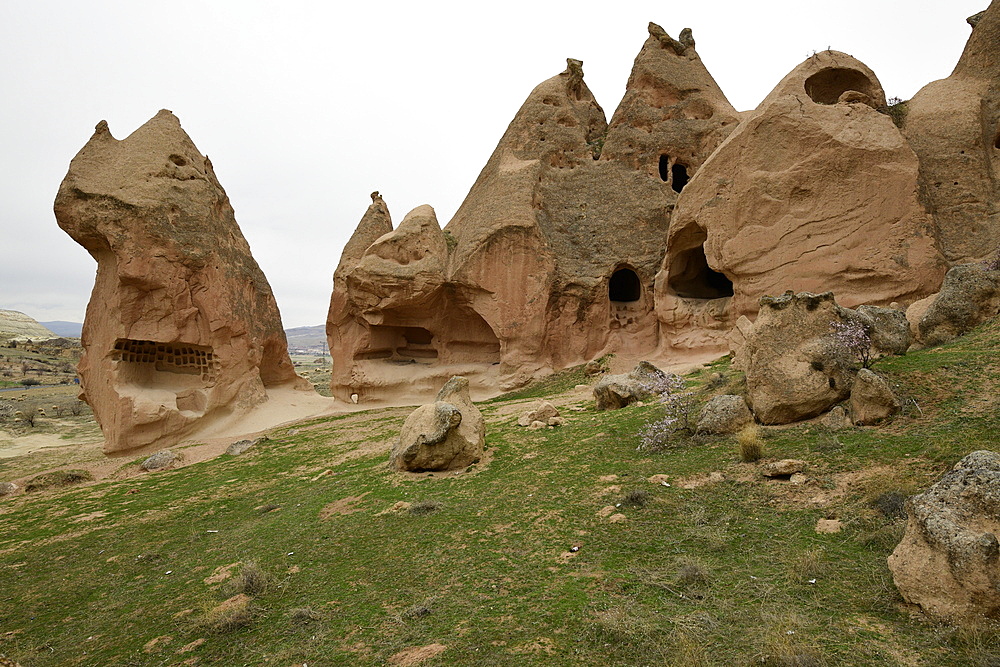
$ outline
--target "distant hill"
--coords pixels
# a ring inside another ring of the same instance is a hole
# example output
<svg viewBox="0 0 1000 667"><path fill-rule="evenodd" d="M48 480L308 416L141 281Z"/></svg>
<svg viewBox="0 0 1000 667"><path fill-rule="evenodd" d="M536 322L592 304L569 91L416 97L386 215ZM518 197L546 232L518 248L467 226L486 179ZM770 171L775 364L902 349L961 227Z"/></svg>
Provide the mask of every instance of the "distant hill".
<svg viewBox="0 0 1000 667"><path fill-rule="evenodd" d="M59 335L50 330L29 316L18 311L8 310L0 310L0 338L8 340L12 339L46 340L59 337Z"/></svg>
<svg viewBox="0 0 1000 667"><path fill-rule="evenodd" d="M59 336L73 338L80 338L82 335L82 323L59 321L38 322Z"/></svg>
<svg viewBox="0 0 1000 667"><path fill-rule="evenodd" d="M290 350L300 350L314 352L325 352L327 343L325 329L325 325L298 327L285 330L288 346Z"/></svg>

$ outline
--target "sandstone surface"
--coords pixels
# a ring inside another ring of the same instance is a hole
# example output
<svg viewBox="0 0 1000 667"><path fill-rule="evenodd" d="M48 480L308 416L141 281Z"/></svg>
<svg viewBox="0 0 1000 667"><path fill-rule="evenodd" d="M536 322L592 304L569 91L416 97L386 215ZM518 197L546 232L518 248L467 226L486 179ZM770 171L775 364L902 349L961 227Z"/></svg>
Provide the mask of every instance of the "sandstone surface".
<svg viewBox="0 0 1000 667"><path fill-rule="evenodd" d="M893 301L908 303L935 291L944 271L933 240L933 221L919 200L918 159L890 118L875 109L886 104L880 82L867 66L846 54L828 50L811 57L787 75L753 113L749 114L697 172L680 196L671 223L664 263L656 278L656 309L667 331L694 325L717 329L719 342L740 315L755 316L760 296L789 290L814 292L835 291L847 307L859 304L887 305Z"/></svg>
<svg viewBox="0 0 1000 667"><path fill-rule="evenodd" d="M465 468L480 459L483 453L485 440L485 423L481 413L472 403L469 392L469 381L465 378L457 376L450 379L439 392L434 403L421 406L405 420L398 439L391 452L390 463L397 470L417 472Z"/></svg>
<svg viewBox="0 0 1000 667"><path fill-rule="evenodd" d="M898 412L901 406L899 400L895 395L886 379L869 369L862 368L858 372L851 389L850 398L850 412L855 425L870 425L875 424Z"/></svg>
<svg viewBox="0 0 1000 667"><path fill-rule="evenodd" d="M278 310L269 286L238 227L232 207L207 158L200 153L171 112L163 110L124 140L115 140L104 121L72 161L54 202L58 225L92 254L99 267L83 330L84 353L79 365L82 391L104 433L106 453L156 445L168 446L221 419L235 419L266 400L268 387L310 388L292 369Z"/></svg>
<svg viewBox="0 0 1000 667"><path fill-rule="evenodd" d="M728 434L735 433L747 425L753 423L754 419L744 398L738 395L721 395L713 398L704 406L698 420L696 431L700 433L717 434Z"/></svg>
<svg viewBox="0 0 1000 667"><path fill-rule="evenodd" d="M908 519L903 539L888 559L894 582L904 598L938 619L953 623L1000 617L1000 545L996 536L1000 533L1000 454L989 451L975 451L959 461L952 470L926 491L909 499L906 505Z"/></svg>
<svg viewBox="0 0 1000 667"><path fill-rule="evenodd" d="M965 333L981 323L1000 314L1000 269L991 269L980 263L953 266L946 275L940 291L918 320L917 326L918 340L927 345L939 345Z"/></svg>
<svg viewBox="0 0 1000 667"><path fill-rule="evenodd" d="M927 84L906 104L903 132L919 159L922 191L935 220L935 234L942 252L949 262L956 263L985 259L997 250L1000 236L1000 122L1000 4L993 1L985 12L975 21L971 35L955 68L949 77Z"/></svg>
<svg viewBox="0 0 1000 667"><path fill-rule="evenodd" d="M847 398L856 373L856 361L831 339L831 323L847 321L849 314L837 304L832 293L817 294L788 292L778 297L762 297L760 313L751 330L742 352L747 383L747 402L759 422L766 424L781 424L815 416Z"/></svg>
<svg viewBox="0 0 1000 667"><path fill-rule="evenodd" d="M601 378L593 389L597 410L619 409L652 396L657 384L666 378L667 374L646 361L642 361L633 370L626 374L607 375Z"/></svg>

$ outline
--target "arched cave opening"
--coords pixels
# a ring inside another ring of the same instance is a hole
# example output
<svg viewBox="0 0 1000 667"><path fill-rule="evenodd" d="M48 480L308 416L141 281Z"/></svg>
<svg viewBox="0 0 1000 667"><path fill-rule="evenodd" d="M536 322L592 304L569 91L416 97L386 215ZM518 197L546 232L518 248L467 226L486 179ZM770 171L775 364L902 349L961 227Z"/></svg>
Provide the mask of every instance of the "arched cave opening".
<svg viewBox="0 0 1000 667"><path fill-rule="evenodd" d="M676 162L671 168L672 176L671 186L674 191L680 193L689 180L686 166Z"/></svg>
<svg viewBox="0 0 1000 667"><path fill-rule="evenodd" d="M609 300L613 302L629 303L639 301L641 297L641 284L638 276L634 270L627 268L622 268L615 271L610 278L608 284L608 288Z"/></svg>
<svg viewBox="0 0 1000 667"><path fill-rule="evenodd" d="M668 181L670 174L669 155L661 155L659 159L658 169L660 178L664 182Z"/></svg>
<svg viewBox="0 0 1000 667"><path fill-rule="evenodd" d="M713 299L733 296L733 284L725 275L710 268L702 244L676 255L671 263L668 284L673 293L682 298L705 299Z"/></svg>
<svg viewBox="0 0 1000 667"><path fill-rule="evenodd" d="M876 98L875 87L870 79L859 70L844 68L826 68L807 78L804 85L806 94L815 102L821 104L835 104L843 93L850 90L861 92L872 98Z"/></svg>

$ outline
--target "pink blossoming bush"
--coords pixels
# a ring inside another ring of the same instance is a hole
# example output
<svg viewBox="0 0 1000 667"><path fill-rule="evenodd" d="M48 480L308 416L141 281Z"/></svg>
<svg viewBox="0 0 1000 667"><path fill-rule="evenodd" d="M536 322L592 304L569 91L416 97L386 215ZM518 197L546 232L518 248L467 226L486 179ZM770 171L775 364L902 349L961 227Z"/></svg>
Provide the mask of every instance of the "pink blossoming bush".
<svg viewBox="0 0 1000 667"><path fill-rule="evenodd" d="M669 373L643 386L644 391L655 396L657 400L663 407L663 418L648 423L639 431L640 443L636 450L643 451L654 451L668 447L673 439L680 434L691 434L693 431L691 415L693 408L693 393L686 390L684 379L676 374Z"/></svg>

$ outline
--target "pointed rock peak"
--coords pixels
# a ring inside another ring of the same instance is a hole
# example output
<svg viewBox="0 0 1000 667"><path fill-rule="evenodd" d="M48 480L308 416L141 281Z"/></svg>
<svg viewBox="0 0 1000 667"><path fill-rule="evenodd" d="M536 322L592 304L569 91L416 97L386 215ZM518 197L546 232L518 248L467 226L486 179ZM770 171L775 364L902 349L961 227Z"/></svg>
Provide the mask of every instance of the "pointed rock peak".
<svg viewBox="0 0 1000 667"><path fill-rule="evenodd" d="M678 40L673 39L662 27L655 23L651 22L648 25L648 31L651 37L655 39L659 42L661 48L672 50L676 55L681 56L688 55L688 49L694 49L695 44L692 32L690 28L683 29Z"/></svg>
<svg viewBox="0 0 1000 667"><path fill-rule="evenodd" d="M106 120L101 120L95 127L95 135L111 135L110 131L109 126Z"/></svg>
<svg viewBox="0 0 1000 667"><path fill-rule="evenodd" d="M397 231L411 231L426 227L432 227L440 231L440 226L437 219L435 210L429 205L424 204L415 208L408 213L400 224Z"/></svg>
<svg viewBox="0 0 1000 667"><path fill-rule="evenodd" d="M974 28L953 73L969 78L988 79L995 79L1000 76L1000 0L994 0L986 10L969 18L968 21Z"/></svg>
<svg viewBox="0 0 1000 667"><path fill-rule="evenodd" d="M385 235L392 233L393 229L391 218L388 208L378 191L371 193L372 201L351 237L342 252L339 264L335 273L335 278L339 278L346 272L350 272L358 263L368 249L376 240Z"/></svg>
<svg viewBox="0 0 1000 667"><path fill-rule="evenodd" d="M875 108L885 107L886 103L884 91L875 73L862 62L848 54L831 50L827 50L812 55L786 75L758 107L762 109L781 97L790 95L819 104L830 105L840 102L864 102Z"/></svg>
<svg viewBox="0 0 1000 667"><path fill-rule="evenodd" d="M578 101L583 98L584 83L583 62L572 58L567 58L567 69L559 75L567 78L566 87L567 93L570 98Z"/></svg>

